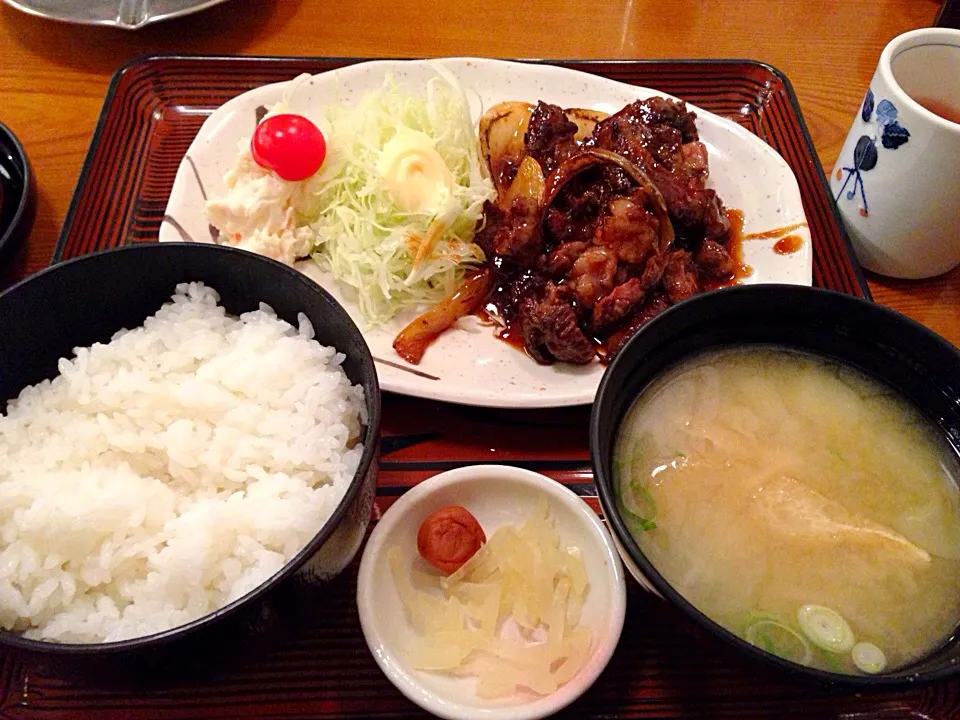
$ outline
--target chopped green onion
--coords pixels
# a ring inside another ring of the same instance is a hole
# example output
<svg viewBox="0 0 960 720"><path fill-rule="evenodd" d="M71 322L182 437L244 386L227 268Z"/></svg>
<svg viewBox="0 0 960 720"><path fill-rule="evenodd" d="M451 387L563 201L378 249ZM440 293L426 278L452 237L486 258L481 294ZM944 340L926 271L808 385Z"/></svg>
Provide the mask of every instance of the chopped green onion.
<svg viewBox="0 0 960 720"><path fill-rule="evenodd" d="M633 512L621 502L621 508L629 524L633 526L633 530L638 533L656 529L658 525L654 521L643 517Z"/></svg>
<svg viewBox="0 0 960 720"><path fill-rule="evenodd" d="M843 671L842 667L837 655L831 652L827 651L815 646L814 649L815 653L828 665L831 671L838 673L842 673Z"/></svg>
<svg viewBox="0 0 960 720"><path fill-rule="evenodd" d="M877 646L867 642L860 642L852 647L851 655L854 663L858 669L865 673L874 674L882 672L886 667L886 657L882 650Z"/></svg>
<svg viewBox="0 0 960 720"><path fill-rule="evenodd" d="M808 667L812 661L812 654L809 645L804 637L772 615L758 615L749 618L743 634L745 640L751 644L759 648L784 659Z"/></svg>
<svg viewBox="0 0 960 720"><path fill-rule="evenodd" d="M644 454L639 441L631 450L628 458L621 457L615 460L615 468L618 473L624 473L628 475L632 474L635 465L642 462Z"/></svg>
<svg viewBox="0 0 960 720"><path fill-rule="evenodd" d="M643 486L636 480L631 480L630 487L633 495L632 500L638 514L651 520L655 518L657 514L657 509L655 501L648 489Z"/></svg>
<svg viewBox="0 0 960 720"><path fill-rule="evenodd" d="M849 651L853 647L855 640L854 635L849 625L842 616L830 608L823 606L810 604L802 606L797 613L797 620L802 631L816 646L829 652L842 653Z"/></svg>
<svg viewBox="0 0 960 720"><path fill-rule="evenodd" d="M655 529L657 525L654 519L657 513L656 504L651 494L636 478L636 464L643 462L644 454L641 440L635 444L631 450L629 461L617 464L617 471L626 476L621 479L621 491L620 504L625 520L635 534Z"/></svg>

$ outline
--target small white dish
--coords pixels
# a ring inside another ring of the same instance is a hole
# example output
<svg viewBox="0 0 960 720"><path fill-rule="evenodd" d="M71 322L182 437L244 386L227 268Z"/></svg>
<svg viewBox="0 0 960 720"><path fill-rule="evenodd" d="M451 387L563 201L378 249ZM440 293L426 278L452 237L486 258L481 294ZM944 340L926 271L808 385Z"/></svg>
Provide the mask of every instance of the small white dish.
<svg viewBox="0 0 960 720"><path fill-rule="evenodd" d="M396 336L418 313L410 309L380 327L367 327L357 305L334 278L310 260L296 266L331 293L358 323L375 359L382 390L423 398L479 406L510 408L560 407L592 403L605 367L597 361L582 367L561 363L544 366L495 336L492 328L471 317L461 319L456 330L445 333L433 343L418 366L408 365L391 346ZM290 100L291 110L319 120L329 99L352 105L367 92L380 88L388 72L404 87L421 88L436 75L437 64L454 74L465 88L475 123L486 109L503 100L546 101L565 107L579 107L613 113L628 103L664 93L561 67L476 58L447 58L431 61L379 61L360 63L317 75L302 83ZM744 284L775 283L812 284L812 244L797 180L782 157L761 139L733 121L691 106L696 111L699 136L708 149L710 168L709 187L715 188L727 207L741 210L746 235L800 224L794 233L803 240L799 251L783 255L774 251L775 239L744 241L743 262L754 270ZM257 108L276 104L290 86L290 81L255 88L231 100L214 111L199 130L176 174L158 240L212 242L204 199L224 192L224 174L234 166L240 145L248 142L257 124Z"/></svg>
<svg viewBox="0 0 960 720"><path fill-rule="evenodd" d="M569 705L593 684L611 658L623 628L626 602L625 581L619 557L609 534L595 512L578 496L558 482L534 472L507 466L486 465L461 468L436 475L406 492L380 519L369 539L360 564L357 593L357 601L362 629L371 652L388 679L410 700L435 715L452 720L532 720L550 715ZM590 583L580 622L590 626L593 636L593 655L575 677L552 694L538 698L519 697L489 700L476 698L473 679L411 669L398 649L415 640L414 630L408 622L389 569L388 552L392 546L402 547L410 564L417 555L416 537L420 524L432 512L447 505L462 505L476 516L488 538L503 524L520 524L533 512L541 496L547 499L549 511L563 543L580 547Z"/></svg>

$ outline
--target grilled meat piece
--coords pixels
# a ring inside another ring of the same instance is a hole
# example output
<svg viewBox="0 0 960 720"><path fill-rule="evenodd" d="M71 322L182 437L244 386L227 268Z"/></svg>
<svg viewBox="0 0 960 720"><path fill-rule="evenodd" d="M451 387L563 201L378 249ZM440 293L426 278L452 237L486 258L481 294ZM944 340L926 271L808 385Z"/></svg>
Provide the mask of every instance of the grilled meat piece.
<svg viewBox="0 0 960 720"><path fill-rule="evenodd" d="M646 293L639 278L633 278L625 283L617 286L607 295L599 300L593 309L591 322L594 332L599 334L604 333L621 322L632 314L643 302L646 298Z"/></svg>
<svg viewBox="0 0 960 720"><path fill-rule="evenodd" d="M608 212L603 218L599 226L594 240L596 244L610 248L619 260L632 264L642 264L651 254L656 252L659 238L659 223L652 213L644 207L645 194L641 189L628 198L619 197L613 200L608 207Z"/></svg>
<svg viewBox="0 0 960 720"><path fill-rule="evenodd" d="M710 279L723 282L732 279L735 273L735 263L726 248L715 241L710 239L705 239L694 255L694 260L701 274Z"/></svg>
<svg viewBox="0 0 960 720"><path fill-rule="evenodd" d="M696 267L689 252L684 250L680 250L671 252L664 270L663 282L666 293L671 302L677 303L699 292L700 288L698 280Z"/></svg>
<svg viewBox="0 0 960 720"><path fill-rule="evenodd" d="M609 249L594 246L584 251L577 259L569 273L567 280L568 285L573 289L581 306L585 308L593 308L600 298L610 293L614 287L615 274L617 270L617 259L615 254Z"/></svg>
<svg viewBox="0 0 960 720"><path fill-rule="evenodd" d="M547 243L588 242L594 237L602 214L612 201L619 197L628 195L636 189L635 185L623 171L614 167L598 167L584 172L568 182L551 205L545 210L544 227Z"/></svg>
<svg viewBox="0 0 960 720"><path fill-rule="evenodd" d="M649 291L659 284L670 256L668 253L661 253L650 256L640 276L641 284L644 289Z"/></svg>
<svg viewBox="0 0 960 720"><path fill-rule="evenodd" d="M488 308L492 305L496 314L505 325L517 325L519 316L519 308L523 301L529 297L538 298L543 296L546 291L547 280L538 272L534 270L525 270L520 272L509 274L500 268L493 288L488 299Z"/></svg>
<svg viewBox="0 0 960 720"><path fill-rule="evenodd" d="M677 164L682 144L698 141L698 134L695 122L695 114L687 110L685 103L657 97L635 102L597 124L594 131L592 145L607 149L624 156L649 173L649 168L656 164L671 166Z"/></svg>
<svg viewBox="0 0 960 720"><path fill-rule="evenodd" d="M596 356L592 343L584 334L579 325L577 314L573 306L573 292L568 288L548 283L544 294L539 299L529 295L521 303L519 309L519 320L526 349L538 362L547 363L557 360L578 364L590 363Z"/></svg>
<svg viewBox="0 0 960 720"><path fill-rule="evenodd" d="M724 244L730 235L722 205L714 192L705 188L708 170L706 149L698 139L694 113L687 110L685 103L656 97L647 100L634 102L598 124L589 142L596 147L613 151L632 161L648 174L663 196L670 214L681 234L704 236Z"/></svg>
<svg viewBox="0 0 960 720"><path fill-rule="evenodd" d="M699 174L706 176L709 171L708 159L705 146L697 140L695 134L694 139L686 142L680 146L680 156L683 164L688 172L692 174Z"/></svg>
<svg viewBox="0 0 960 720"><path fill-rule="evenodd" d="M606 341L607 355L607 360L611 360L625 343L635 334L637 330L658 314L668 308L670 304L666 297L660 292L649 297L640 309L629 320L626 324L617 329L608 336Z"/></svg>
<svg viewBox="0 0 960 720"><path fill-rule="evenodd" d="M703 207L702 226L705 239L714 241L720 244L725 244L729 241L731 231L730 222L722 202L714 190L706 189L703 195Z"/></svg>
<svg viewBox="0 0 960 720"><path fill-rule="evenodd" d="M537 269L548 277L559 281L566 277L570 272L577 260L590 245L586 242L567 242L556 247L549 255L540 257L537 263Z"/></svg>
<svg viewBox="0 0 960 720"><path fill-rule="evenodd" d="M561 161L575 152L578 147L575 137L578 129L576 124L568 119L561 107L539 101L530 118L524 140L527 153L539 163L545 175L552 171Z"/></svg>
<svg viewBox="0 0 960 720"><path fill-rule="evenodd" d="M524 268L533 266L543 249L539 207L534 200L523 196L514 198L508 210L504 211L489 201L485 202L482 225L475 234L474 240L486 254L488 260L501 260L511 265Z"/></svg>

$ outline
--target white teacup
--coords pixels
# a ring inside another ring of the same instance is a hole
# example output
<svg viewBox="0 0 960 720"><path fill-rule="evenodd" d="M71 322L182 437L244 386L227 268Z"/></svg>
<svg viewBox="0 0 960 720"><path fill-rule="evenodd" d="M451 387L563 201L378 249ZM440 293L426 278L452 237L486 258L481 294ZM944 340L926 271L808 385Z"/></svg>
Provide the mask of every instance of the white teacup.
<svg viewBox="0 0 960 720"><path fill-rule="evenodd" d="M860 262L867 269L892 277L918 279L941 274L960 264L960 30L933 28L910 31L893 39L883 51L865 99L850 130L829 182Z"/></svg>

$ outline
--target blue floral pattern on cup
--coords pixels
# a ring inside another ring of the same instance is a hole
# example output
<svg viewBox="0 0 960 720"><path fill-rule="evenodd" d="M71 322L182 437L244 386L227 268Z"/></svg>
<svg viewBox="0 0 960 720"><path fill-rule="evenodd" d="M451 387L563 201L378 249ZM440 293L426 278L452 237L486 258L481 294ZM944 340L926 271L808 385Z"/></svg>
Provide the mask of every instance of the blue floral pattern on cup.
<svg viewBox="0 0 960 720"><path fill-rule="evenodd" d="M873 169L877 164L879 157L877 143L879 139L882 147L888 150L895 150L909 141L910 132L898 122L898 111L892 102L882 98L876 105L873 90L869 89L865 98L861 110L861 119L866 123L870 123L875 113L877 133L872 135L863 134L858 140L854 149L852 167L843 167L837 170L837 180L843 179L843 173L848 174L835 198L838 202L852 179L854 184L845 194L848 201L854 200L859 191L861 201L860 214L865 217L869 214L862 173Z"/></svg>

